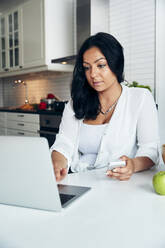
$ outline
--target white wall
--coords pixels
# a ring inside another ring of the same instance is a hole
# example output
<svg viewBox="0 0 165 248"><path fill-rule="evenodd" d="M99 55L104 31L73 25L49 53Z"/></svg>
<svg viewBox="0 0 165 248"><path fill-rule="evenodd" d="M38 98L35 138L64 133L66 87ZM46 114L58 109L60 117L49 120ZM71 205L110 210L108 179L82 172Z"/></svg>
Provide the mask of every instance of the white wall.
<svg viewBox="0 0 165 248"><path fill-rule="evenodd" d="M124 49L125 63L125 79L130 82L135 81L139 82L140 84L149 85L151 88L154 96L155 84L155 0L146 0L148 1L140 0L109 0L110 4L110 15L109 19L110 23L110 33L116 37L122 45Z"/></svg>
<svg viewBox="0 0 165 248"><path fill-rule="evenodd" d="M124 48L125 58L125 73L126 79L130 82L134 80L143 84L147 84L151 86L152 92L156 102L158 105L158 110L160 130L160 134L161 144L165 144L165 0L124 0L126 1L118 0L109 0L110 4L110 32L120 41Z"/></svg>
<svg viewBox="0 0 165 248"><path fill-rule="evenodd" d="M158 105L158 109L160 126L160 131L161 143L165 145L165 1L163 0L157 0L156 3L156 52L156 96Z"/></svg>

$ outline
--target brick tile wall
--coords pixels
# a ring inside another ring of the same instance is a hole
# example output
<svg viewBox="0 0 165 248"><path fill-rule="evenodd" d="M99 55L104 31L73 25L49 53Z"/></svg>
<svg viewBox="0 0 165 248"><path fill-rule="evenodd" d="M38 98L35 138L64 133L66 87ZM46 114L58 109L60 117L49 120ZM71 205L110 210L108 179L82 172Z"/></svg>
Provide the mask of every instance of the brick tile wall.
<svg viewBox="0 0 165 248"><path fill-rule="evenodd" d="M39 72L41 73L36 73L6 78L0 79L0 106L19 106L23 104L24 104L25 98L25 87L23 84L16 86L14 86L14 81L20 79L25 81L27 85L28 99L30 103L39 103L41 98L45 98L46 97L48 93L52 93L59 97L62 100L68 100L70 97L70 86L72 78L72 73L60 72Z"/></svg>

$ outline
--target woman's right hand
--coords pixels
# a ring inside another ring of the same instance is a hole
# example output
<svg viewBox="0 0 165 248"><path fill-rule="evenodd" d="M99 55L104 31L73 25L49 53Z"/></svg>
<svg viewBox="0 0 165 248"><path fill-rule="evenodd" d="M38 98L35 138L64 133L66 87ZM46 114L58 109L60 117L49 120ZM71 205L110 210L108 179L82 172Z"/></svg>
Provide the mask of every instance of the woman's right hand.
<svg viewBox="0 0 165 248"><path fill-rule="evenodd" d="M54 171L56 178L56 180L59 181L63 179L67 174L67 168L56 168L55 166Z"/></svg>
<svg viewBox="0 0 165 248"><path fill-rule="evenodd" d="M63 179L67 174L67 159L60 153L56 151L53 151L52 154L52 159L54 171L56 178L57 181L59 181Z"/></svg>

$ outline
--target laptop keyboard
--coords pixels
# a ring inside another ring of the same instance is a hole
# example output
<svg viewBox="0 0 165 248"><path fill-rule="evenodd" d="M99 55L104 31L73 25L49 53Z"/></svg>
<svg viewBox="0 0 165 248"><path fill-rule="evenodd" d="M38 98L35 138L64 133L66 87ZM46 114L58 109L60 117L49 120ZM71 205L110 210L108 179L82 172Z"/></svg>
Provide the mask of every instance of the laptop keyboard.
<svg viewBox="0 0 165 248"><path fill-rule="evenodd" d="M59 196L60 196L61 204L62 205L69 201L70 200L75 197L75 195L71 195L65 194L60 193Z"/></svg>

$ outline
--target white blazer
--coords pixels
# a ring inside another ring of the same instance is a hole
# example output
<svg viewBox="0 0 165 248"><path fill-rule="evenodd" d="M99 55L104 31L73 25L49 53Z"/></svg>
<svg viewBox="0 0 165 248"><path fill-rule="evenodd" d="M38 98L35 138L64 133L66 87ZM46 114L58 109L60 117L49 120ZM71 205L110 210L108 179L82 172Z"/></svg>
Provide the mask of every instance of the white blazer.
<svg viewBox="0 0 165 248"><path fill-rule="evenodd" d="M102 138L98 154L93 168L100 168L108 165L109 162L117 160L120 156L125 155L131 158L142 156L147 156L158 166L162 161L158 125L158 119L156 106L152 95L148 89L138 88L132 88L122 85L122 92L110 121L106 127ZM86 163L78 161L80 155L78 150L79 140L79 134L80 126L83 120L76 120L72 105L72 100L70 100L65 107L63 114L62 120L60 125L59 134L57 134L55 142L51 148L51 151L55 150L63 154L68 159L68 168L70 167L73 172L86 171L89 165Z"/></svg>

